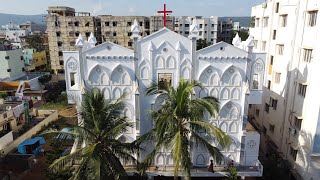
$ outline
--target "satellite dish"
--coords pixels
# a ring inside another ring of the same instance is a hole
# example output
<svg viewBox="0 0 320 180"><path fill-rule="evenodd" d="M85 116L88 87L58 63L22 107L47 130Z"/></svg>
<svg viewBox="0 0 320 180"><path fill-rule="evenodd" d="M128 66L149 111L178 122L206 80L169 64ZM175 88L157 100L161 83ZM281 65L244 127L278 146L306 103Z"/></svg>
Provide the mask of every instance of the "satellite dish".
<svg viewBox="0 0 320 180"><path fill-rule="evenodd" d="M13 108L10 106L6 106L6 110L9 111Z"/></svg>

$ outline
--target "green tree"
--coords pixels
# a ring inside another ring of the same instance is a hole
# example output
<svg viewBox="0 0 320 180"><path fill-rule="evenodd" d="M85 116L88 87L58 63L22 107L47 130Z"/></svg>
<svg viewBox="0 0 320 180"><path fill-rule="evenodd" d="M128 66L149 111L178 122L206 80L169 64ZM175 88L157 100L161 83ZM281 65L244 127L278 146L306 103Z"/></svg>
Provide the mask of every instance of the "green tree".
<svg viewBox="0 0 320 180"><path fill-rule="evenodd" d="M30 48L36 49L38 53L39 52L44 51L45 49L43 38L39 35L30 35L28 36L25 37L26 44L27 42L27 47Z"/></svg>
<svg viewBox="0 0 320 180"><path fill-rule="evenodd" d="M228 169L228 173L230 173L226 176L228 176L228 179L226 180L237 180L238 178L238 173L236 168L235 167L231 167L229 168Z"/></svg>
<svg viewBox="0 0 320 180"><path fill-rule="evenodd" d="M197 133L202 130L206 130L211 135L215 137L222 147L228 147L232 141L229 136L217 127L207 122L203 122L204 114L208 113L212 116L216 115L219 108L219 102L215 97L209 96L201 98L197 98L193 97L193 92L195 88L202 88L200 83L181 80L176 89L167 83L163 83L160 87L156 82L146 89L146 95L159 95L163 97L163 104L159 111L152 111L151 116L154 122L154 129L139 138L139 143L146 142L155 142L155 148L146 158L141 164L139 168L141 172L144 172L151 164L157 152L162 148L172 152L174 163L174 175L177 179L179 168L181 168L189 180L191 176L190 172L192 167L190 149L192 143L201 144L208 149L208 151L215 160L219 162L223 156L218 148L213 146L203 137Z"/></svg>
<svg viewBox="0 0 320 180"><path fill-rule="evenodd" d="M131 123L127 122L127 118L120 114L124 108L124 104L122 101L123 97L117 100L113 103L110 101L105 100L103 93L97 88L83 94L83 100L81 106L81 117L84 119L80 125L70 128L72 129L71 133L79 143L83 142L87 145L84 147L80 147L75 151L54 161L49 168L56 170L62 170L59 168L62 162L70 162L81 159L79 167L75 171L72 179L93 179L97 180L104 179L120 179L120 177L127 176L126 172L121 163L121 159L127 162L137 163L134 154L138 152L139 148L136 144L122 142L117 138L127 131L127 127L134 127Z"/></svg>
<svg viewBox="0 0 320 180"><path fill-rule="evenodd" d="M198 39L197 41L197 45L196 49L199 50L211 45L211 43L208 43L206 40L202 39Z"/></svg>

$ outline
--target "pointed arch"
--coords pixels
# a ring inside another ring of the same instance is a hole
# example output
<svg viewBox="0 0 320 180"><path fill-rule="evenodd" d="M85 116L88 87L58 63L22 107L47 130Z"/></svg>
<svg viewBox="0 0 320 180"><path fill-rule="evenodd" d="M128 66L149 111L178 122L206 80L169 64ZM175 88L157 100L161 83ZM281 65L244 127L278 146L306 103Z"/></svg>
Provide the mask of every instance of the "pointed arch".
<svg viewBox="0 0 320 180"><path fill-rule="evenodd" d="M220 77L217 69L211 66L209 66L203 70L199 78L199 81L204 84L202 85L209 86L207 85L214 86L219 86Z"/></svg>
<svg viewBox="0 0 320 180"><path fill-rule="evenodd" d="M108 88L104 88L103 91L103 92L105 99L110 100L111 98L111 94L109 89Z"/></svg>
<svg viewBox="0 0 320 180"><path fill-rule="evenodd" d="M231 122L231 124L229 126L229 132L232 133L237 133L238 131L238 123L236 122Z"/></svg>
<svg viewBox="0 0 320 180"><path fill-rule="evenodd" d="M242 77L241 79L241 74L238 69L238 68L232 65L226 69L223 74L221 79L223 87L224 86L228 86L232 85L239 86L241 85Z"/></svg>
<svg viewBox="0 0 320 180"><path fill-rule="evenodd" d="M131 99L132 95L132 92L130 88L126 87L123 91L123 94L127 95L125 97L125 99Z"/></svg>
<svg viewBox="0 0 320 180"><path fill-rule="evenodd" d="M159 165L163 165L164 163L164 157L160 152L156 157L156 164Z"/></svg>
<svg viewBox="0 0 320 180"><path fill-rule="evenodd" d="M166 68L170 69L174 69L176 65L176 60L173 56L169 56L166 61Z"/></svg>
<svg viewBox="0 0 320 180"><path fill-rule="evenodd" d="M140 78L143 79L149 79L149 68L146 66L145 66L141 68L140 74Z"/></svg>
<svg viewBox="0 0 320 180"><path fill-rule="evenodd" d="M242 82L241 77L241 75L237 72L238 73L234 73L233 77L232 75L231 84L233 86L241 86L241 80Z"/></svg>
<svg viewBox="0 0 320 180"><path fill-rule="evenodd" d="M117 87L115 89L114 87L113 94L113 99L115 100L119 98L120 98L122 93L121 94L121 89Z"/></svg>
<svg viewBox="0 0 320 180"><path fill-rule="evenodd" d="M240 89L238 88L234 88L231 93L231 99L235 100L239 100L240 98Z"/></svg>
<svg viewBox="0 0 320 180"><path fill-rule="evenodd" d="M130 108L129 107L125 107L123 112L123 116L126 117L127 117L128 121L132 120L132 112Z"/></svg>
<svg viewBox="0 0 320 180"><path fill-rule="evenodd" d="M166 164L169 165L173 165L174 163L172 155L171 154L167 156L166 159Z"/></svg>
<svg viewBox="0 0 320 180"><path fill-rule="evenodd" d="M220 129L225 132L227 132L228 126L226 122L222 122L220 125Z"/></svg>
<svg viewBox="0 0 320 180"><path fill-rule="evenodd" d="M158 56L156 59L156 69L163 69L165 66L165 62L163 57L162 56Z"/></svg>
<svg viewBox="0 0 320 180"><path fill-rule="evenodd" d="M182 70L181 77L182 77L187 80L190 80L191 78L191 72L190 68L186 66L186 68L185 66Z"/></svg>
<svg viewBox="0 0 320 180"><path fill-rule="evenodd" d="M234 156L230 154L230 155L227 156L227 157L231 162L232 160L235 161L235 160Z"/></svg>
<svg viewBox="0 0 320 180"><path fill-rule="evenodd" d="M210 93L210 95L214 97L219 98L219 92L217 88L213 88Z"/></svg>
<svg viewBox="0 0 320 180"><path fill-rule="evenodd" d="M239 107L233 103L229 101L230 102L225 103L222 107L219 113L221 119L236 120L238 120L240 115Z"/></svg>
<svg viewBox="0 0 320 180"><path fill-rule="evenodd" d="M110 81L108 73L109 70L106 68L98 64L92 68L90 72L88 77L89 83L89 84L94 85L109 85L109 81Z"/></svg>
<svg viewBox="0 0 320 180"><path fill-rule="evenodd" d="M100 85L109 85L109 77L106 73L102 73L100 77Z"/></svg>
<svg viewBox="0 0 320 180"><path fill-rule="evenodd" d="M217 73L213 73L210 78L210 85L213 86L219 86L219 75Z"/></svg>
<svg viewBox="0 0 320 180"><path fill-rule="evenodd" d="M126 69L126 68L122 67L124 66L118 65L112 72L111 76L111 80L114 86L115 85L131 85L131 78L129 74Z"/></svg>
<svg viewBox="0 0 320 180"><path fill-rule="evenodd" d="M221 95L220 99L224 100L228 100L229 99L229 95L230 93L228 88L223 88L221 91Z"/></svg>
<svg viewBox="0 0 320 180"><path fill-rule="evenodd" d="M196 159L196 165L198 165L203 166L201 165L206 165L205 161L205 157L201 154L199 154Z"/></svg>

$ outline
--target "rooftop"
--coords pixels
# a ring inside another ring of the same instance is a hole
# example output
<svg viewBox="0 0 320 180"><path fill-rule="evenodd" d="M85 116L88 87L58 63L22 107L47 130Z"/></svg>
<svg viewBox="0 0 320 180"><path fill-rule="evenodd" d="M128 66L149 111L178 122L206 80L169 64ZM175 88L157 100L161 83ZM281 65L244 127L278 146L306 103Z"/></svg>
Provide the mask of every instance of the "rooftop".
<svg viewBox="0 0 320 180"><path fill-rule="evenodd" d="M43 74L38 74L34 73L36 74L27 74L13 81L24 81L29 80L43 76Z"/></svg>
<svg viewBox="0 0 320 180"><path fill-rule="evenodd" d="M10 106L11 106L11 109L21 104L23 102L19 101L15 101L17 102L7 102L3 104L0 104L0 114L1 114L7 111L7 109L6 108Z"/></svg>

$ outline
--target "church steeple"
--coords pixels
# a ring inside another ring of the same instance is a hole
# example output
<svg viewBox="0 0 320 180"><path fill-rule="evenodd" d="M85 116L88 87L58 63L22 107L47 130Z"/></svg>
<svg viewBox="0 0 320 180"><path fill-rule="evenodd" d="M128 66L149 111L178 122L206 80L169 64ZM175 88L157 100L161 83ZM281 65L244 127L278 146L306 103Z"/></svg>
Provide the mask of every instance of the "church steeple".
<svg viewBox="0 0 320 180"><path fill-rule="evenodd" d="M88 39L88 43L92 46L90 47L94 47L97 42L96 38L95 38L93 33L91 31L91 33Z"/></svg>
<svg viewBox="0 0 320 180"><path fill-rule="evenodd" d="M80 33L76 41L75 46L79 48L82 48L84 44L84 41L82 36L81 33Z"/></svg>
<svg viewBox="0 0 320 180"><path fill-rule="evenodd" d="M131 30L132 34L131 39L135 39L136 38L140 39L141 38L140 33L140 29L137 21L135 18L133 25L131 26Z"/></svg>
<svg viewBox="0 0 320 180"><path fill-rule="evenodd" d="M189 29L190 34L189 35L189 39L192 39L197 37L199 32L198 24L197 23L195 18L194 18L191 26L190 27L190 31Z"/></svg>

